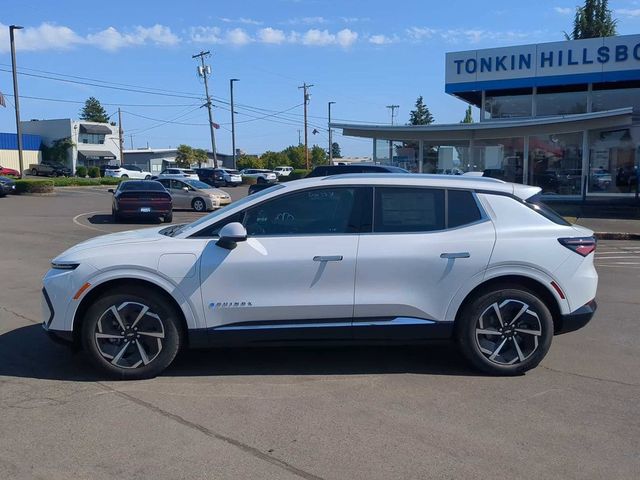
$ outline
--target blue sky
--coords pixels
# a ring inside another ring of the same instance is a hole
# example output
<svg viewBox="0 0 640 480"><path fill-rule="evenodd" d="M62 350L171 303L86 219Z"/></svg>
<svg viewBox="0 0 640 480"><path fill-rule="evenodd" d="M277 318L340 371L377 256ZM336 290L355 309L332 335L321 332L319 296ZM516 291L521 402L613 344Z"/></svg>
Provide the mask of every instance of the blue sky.
<svg viewBox="0 0 640 480"><path fill-rule="evenodd" d="M211 49L212 85L215 121L222 125L217 133L218 151L231 153L229 78L238 78L235 89L237 132L237 146L250 153L281 149L298 141L298 129L302 129L302 92L297 88L304 82L312 84L309 110L311 125L320 132L309 139L326 148L327 101L335 101L332 111L333 120L384 123L391 121L387 104L400 105L397 121L405 124L417 96L422 94L438 123L457 122L464 117L465 103L444 94L444 56L449 51L562 40L564 30L569 30L577 0L539 0L535 2L452 0L448 2L420 0L368 1L272 0L202 1L184 0L177 2L137 0L90 3L83 1L20 0L4 4L0 21L0 90L11 100L10 56L7 24L20 24L26 29L17 33L18 64L24 73L65 79L80 83L63 82L32 76L20 76L22 119L77 117L80 103L90 96L98 97L111 115L121 104L127 147L136 146L168 147L184 143L203 148L210 146L205 108L200 108L203 89L192 54ZM640 33L640 0L620 0L609 2L616 15L620 34ZM335 136L345 155L371 155L370 141ZM15 132L15 119L10 101L7 109L0 109L0 131ZM95 81L85 79L97 79L119 89L98 87ZM64 101L35 100L25 97L39 97ZM127 90L155 91L150 94Z"/></svg>

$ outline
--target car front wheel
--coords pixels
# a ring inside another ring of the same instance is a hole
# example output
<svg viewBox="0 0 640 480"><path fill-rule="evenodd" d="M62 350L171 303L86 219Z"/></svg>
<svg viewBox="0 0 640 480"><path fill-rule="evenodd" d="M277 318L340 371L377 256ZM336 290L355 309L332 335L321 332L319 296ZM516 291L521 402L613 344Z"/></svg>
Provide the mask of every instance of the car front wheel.
<svg viewBox="0 0 640 480"><path fill-rule="evenodd" d="M197 198L193 200L192 204L192 208L197 212L204 212L206 209L206 205L203 199L199 198Z"/></svg>
<svg viewBox="0 0 640 480"><path fill-rule="evenodd" d="M553 323L552 316L547 306L533 293L523 288L501 288L478 296L465 306L456 324L456 334L459 345L463 354L475 368L492 375L519 375L537 366L545 356L550 347L553 335Z"/></svg>
<svg viewBox="0 0 640 480"><path fill-rule="evenodd" d="M100 297L88 308L82 327L82 344L92 363L102 372L113 378L124 379L142 379L155 377L171 364L178 352L182 343L182 334L179 327L178 313L174 307L151 289L142 287L119 288Z"/></svg>

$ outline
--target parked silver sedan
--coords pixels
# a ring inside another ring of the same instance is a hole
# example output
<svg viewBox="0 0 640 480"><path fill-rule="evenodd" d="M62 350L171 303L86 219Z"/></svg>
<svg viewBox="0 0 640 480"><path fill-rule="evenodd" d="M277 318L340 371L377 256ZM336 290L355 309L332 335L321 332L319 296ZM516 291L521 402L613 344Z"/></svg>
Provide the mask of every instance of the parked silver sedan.
<svg viewBox="0 0 640 480"><path fill-rule="evenodd" d="M216 209L231 203L231 198L228 193L213 187L201 181L187 178L180 179L174 178L161 178L156 181L161 183L169 192L172 196L174 209L192 209L198 212L202 212Z"/></svg>

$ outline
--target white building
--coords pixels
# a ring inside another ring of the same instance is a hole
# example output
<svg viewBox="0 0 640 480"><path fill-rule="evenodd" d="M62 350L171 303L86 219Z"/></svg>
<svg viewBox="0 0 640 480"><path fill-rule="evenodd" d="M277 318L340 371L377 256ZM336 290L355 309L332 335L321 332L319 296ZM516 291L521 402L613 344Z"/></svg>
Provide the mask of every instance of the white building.
<svg viewBox="0 0 640 480"><path fill-rule="evenodd" d="M53 119L51 120L33 120L21 122L23 133L39 135L45 145L50 146L57 140L70 138L75 145L68 150L67 165L75 172L78 166L99 166L107 164L120 164L119 141L118 127L104 123L81 121L70 119Z"/></svg>

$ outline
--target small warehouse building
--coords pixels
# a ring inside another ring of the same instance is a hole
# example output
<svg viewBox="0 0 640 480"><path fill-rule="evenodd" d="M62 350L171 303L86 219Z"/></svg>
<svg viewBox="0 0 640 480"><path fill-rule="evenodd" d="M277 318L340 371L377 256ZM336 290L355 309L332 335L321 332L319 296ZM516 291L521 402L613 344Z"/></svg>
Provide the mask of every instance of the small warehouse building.
<svg viewBox="0 0 640 480"><path fill-rule="evenodd" d="M638 199L638 165L640 161L640 34L447 53L445 61L446 80L445 91L480 110L480 122L467 124L408 126L332 124L333 128L341 128L345 136L372 138L374 162L394 164L417 172L455 174L477 172L509 181L539 186L548 199L578 199L597 198Z"/></svg>
<svg viewBox="0 0 640 480"><path fill-rule="evenodd" d="M4 133L0 132L0 166L20 171L19 157L18 150L17 134L11 133ZM40 150L41 140L40 135L22 134L23 152L23 167L25 170L33 163L40 163L41 159L41 154Z"/></svg>

